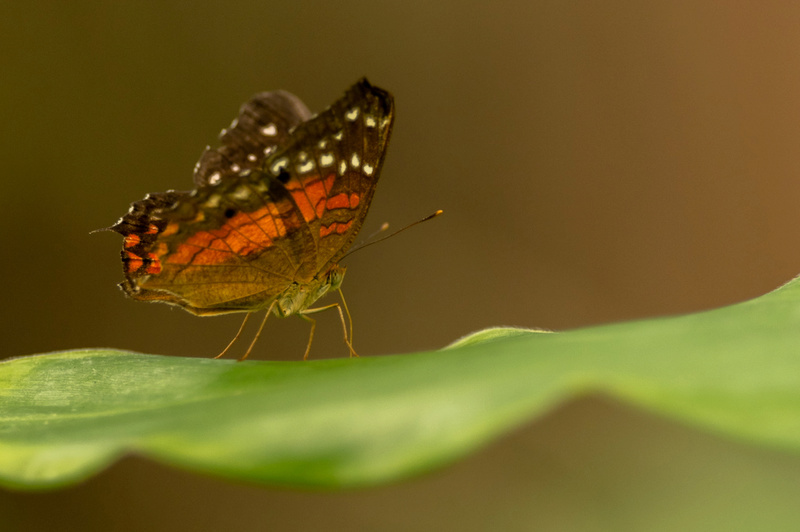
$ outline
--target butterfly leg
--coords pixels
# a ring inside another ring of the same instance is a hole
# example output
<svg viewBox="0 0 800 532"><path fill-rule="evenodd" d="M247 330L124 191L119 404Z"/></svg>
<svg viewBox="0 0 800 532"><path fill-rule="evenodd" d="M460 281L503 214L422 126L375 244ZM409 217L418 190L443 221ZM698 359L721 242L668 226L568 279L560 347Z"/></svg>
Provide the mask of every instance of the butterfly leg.
<svg viewBox="0 0 800 532"><path fill-rule="evenodd" d="M316 320L307 316L304 313L300 313L299 316L303 319L311 324L311 329L306 349L302 360L307 360L309 356L310 350L312 343L315 329L316 325Z"/></svg>
<svg viewBox="0 0 800 532"><path fill-rule="evenodd" d="M218 359L224 356L236 342L242 333L247 322L249 318L252 313L248 312L245 317L238 331L234 337L221 353L212 358Z"/></svg>
<svg viewBox="0 0 800 532"><path fill-rule="evenodd" d="M245 360L249 355L253 349L259 338L263 330L267 320L270 315L271 314L276 303L273 301L270 305L258 330L255 336L247 350L243 356L238 359L240 362Z"/></svg>
<svg viewBox="0 0 800 532"><path fill-rule="evenodd" d="M340 297L349 323L349 345L352 355L358 356L354 351L352 347L353 339L353 321L348 307L341 288L338 291ZM344 328L344 319L341 310L339 312ZM348 337L346 336L346 342Z"/></svg>
<svg viewBox="0 0 800 532"><path fill-rule="evenodd" d="M315 320L309 317L308 314L316 313L334 308L338 310L343 330L344 340L350 351L350 357L358 357L358 355L355 351L349 338L346 324L342 307L338 302L333 304L315 308L307 309L297 314L303 319L312 323L312 329L305 355L304 356L305 361L308 357L315 327Z"/></svg>

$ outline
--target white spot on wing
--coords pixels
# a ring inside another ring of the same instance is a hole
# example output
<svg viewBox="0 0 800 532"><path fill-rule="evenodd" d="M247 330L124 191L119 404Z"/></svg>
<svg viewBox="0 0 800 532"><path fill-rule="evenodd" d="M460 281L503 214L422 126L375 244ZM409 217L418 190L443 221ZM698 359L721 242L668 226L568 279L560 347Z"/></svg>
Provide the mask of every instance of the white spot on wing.
<svg viewBox="0 0 800 532"><path fill-rule="evenodd" d="M238 124L238 118L234 118L229 127L231 129L236 128Z"/></svg>
<svg viewBox="0 0 800 532"><path fill-rule="evenodd" d="M359 108L355 107L346 112L345 116L348 121L355 121L357 118L359 114Z"/></svg>
<svg viewBox="0 0 800 532"><path fill-rule="evenodd" d="M343 131L341 130L339 131L333 135L333 138L337 141L341 141L343 137Z"/></svg>
<svg viewBox="0 0 800 532"><path fill-rule="evenodd" d="M351 159L351 166L354 168L358 168L360 164L359 156L355 153L353 153Z"/></svg>
<svg viewBox="0 0 800 532"><path fill-rule="evenodd" d="M320 166L324 167L328 167L334 164L334 157L332 154L328 153L326 154L322 154L320 157Z"/></svg>
<svg viewBox="0 0 800 532"><path fill-rule="evenodd" d="M324 139L318 142L318 147L321 149L326 149L327 147L327 139Z"/></svg>
<svg viewBox="0 0 800 532"><path fill-rule="evenodd" d="M342 175L346 172L347 166L346 162L343 160L341 160L339 166L339 174Z"/></svg>
<svg viewBox="0 0 800 532"><path fill-rule="evenodd" d="M267 136L275 136L277 133L277 129L274 123L271 123L266 126L262 127L260 130L261 134Z"/></svg>
<svg viewBox="0 0 800 532"><path fill-rule="evenodd" d="M231 171L235 172L233 173L239 172L241 168L240 167L238 164L235 163L231 165Z"/></svg>
<svg viewBox="0 0 800 532"><path fill-rule="evenodd" d="M373 128L377 125L377 121L375 117L371 115L365 115L364 119L366 127Z"/></svg>
<svg viewBox="0 0 800 532"><path fill-rule="evenodd" d="M224 128L220 131L219 136L219 137L223 137L227 132L227 130L228 129Z"/></svg>
<svg viewBox="0 0 800 532"><path fill-rule="evenodd" d="M374 169L370 164L366 163L365 163L362 168L365 175L370 176L373 174Z"/></svg>
<svg viewBox="0 0 800 532"><path fill-rule="evenodd" d="M310 160L298 166L297 168L299 173L305 173L311 171L314 167L315 165L313 160Z"/></svg>
<svg viewBox="0 0 800 532"><path fill-rule="evenodd" d="M232 192L232 196L237 199L242 200L246 200L250 198L251 194L251 190L247 186L241 185Z"/></svg>
<svg viewBox="0 0 800 532"><path fill-rule="evenodd" d="M211 185L216 185L220 183L221 181L221 176L220 172L215 172L209 176L208 179L208 183Z"/></svg>
<svg viewBox="0 0 800 532"><path fill-rule="evenodd" d="M263 149L264 155L269 155L274 150L275 146L268 146Z"/></svg>
<svg viewBox="0 0 800 532"><path fill-rule="evenodd" d="M254 162L257 160L257 156L254 154L248 154L247 157L248 161L253 162Z"/></svg>
<svg viewBox="0 0 800 532"><path fill-rule="evenodd" d="M282 170L285 170L288 166L289 161L286 157L282 157L274 162L271 166L270 170L276 176L280 174Z"/></svg>

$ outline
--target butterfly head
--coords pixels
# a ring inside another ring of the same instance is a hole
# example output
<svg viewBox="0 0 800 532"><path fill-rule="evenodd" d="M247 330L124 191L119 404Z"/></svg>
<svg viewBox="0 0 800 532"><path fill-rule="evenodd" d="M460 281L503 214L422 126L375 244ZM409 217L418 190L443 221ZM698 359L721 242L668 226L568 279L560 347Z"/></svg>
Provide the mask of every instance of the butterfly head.
<svg viewBox="0 0 800 532"><path fill-rule="evenodd" d="M343 282L346 267L334 264L327 273L305 284L293 283L276 297L274 311L278 317L285 317L295 314L302 313L328 292L338 290Z"/></svg>

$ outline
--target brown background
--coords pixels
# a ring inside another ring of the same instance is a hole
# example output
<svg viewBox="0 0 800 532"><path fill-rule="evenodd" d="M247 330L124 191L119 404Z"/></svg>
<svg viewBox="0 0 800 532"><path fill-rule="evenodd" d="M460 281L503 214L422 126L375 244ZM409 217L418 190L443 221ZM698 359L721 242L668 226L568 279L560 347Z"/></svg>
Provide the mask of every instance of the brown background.
<svg viewBox="0 0 800 532"><path fill-rule="evenodd" d="M80 347L104 346L180 356L211 356L224 346L238 327L239 316L199 319L177 309L128 301L114 286L121 278L118 235L87 233L112 223L146 193L191 187L191 166L248 97L261 90L286 88L320 111L362 75L395 93L398 108L396 130L364 234L389 220L395 228L442 207L446 216L352 257L344 287L356 326L356 348L364 356L438 348L464 334L493 324L561 329L718 307L762 294L800 273L800 5L789 2L517 2L495 2L27 2L4 5L0 26L0 132L2 187L0 194L1 283L0 357ZM305 493L238 485L173 470L132 457L82 485L47 494L0 493L0 529L19 530L628 530L791 530L799 520L800 458L716 438L596 397L567 405L454 466L395 486L351 493ZM299 319L271 322L254 358L291 360L301 355L309 328ZM312 357L345 356L335 315L322 316Z"/></svg>

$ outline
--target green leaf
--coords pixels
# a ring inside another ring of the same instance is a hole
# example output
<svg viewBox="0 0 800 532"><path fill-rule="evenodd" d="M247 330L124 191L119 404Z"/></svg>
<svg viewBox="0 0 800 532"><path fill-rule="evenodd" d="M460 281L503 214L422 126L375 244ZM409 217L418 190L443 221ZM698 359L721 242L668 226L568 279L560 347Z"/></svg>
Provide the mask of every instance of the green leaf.
<svg viewBox="0 0 800 532"><path fill-rule="evenodd" d="M294 362L235 361L169 357L99 349L60 352L0 362L0 483L10 487L38 489L74 483L95 473L126 453L138 453L179 467L253 482L326 488L377 484L421 472L454 460L579 394L603 393L719 433L796 451L800 450L800 283L796 280L758 299L704 313L604 326L553 334L513 329L492 329L464 339L441 351L392 356Z"/></svg>

